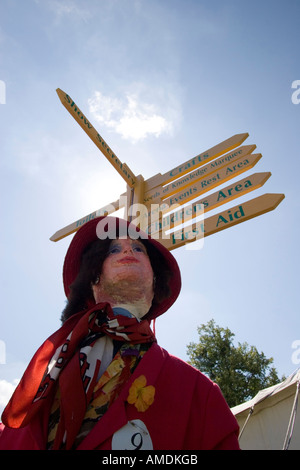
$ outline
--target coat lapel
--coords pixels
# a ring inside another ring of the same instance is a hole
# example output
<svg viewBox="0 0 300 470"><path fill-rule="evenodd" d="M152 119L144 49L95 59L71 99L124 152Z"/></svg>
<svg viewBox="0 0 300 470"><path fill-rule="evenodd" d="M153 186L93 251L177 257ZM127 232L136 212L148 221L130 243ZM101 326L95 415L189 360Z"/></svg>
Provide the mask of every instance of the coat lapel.
<svg viewBox="0 0 300 470"><path fill-rule="evenodd" d="M135 379L142 375L146 377L147 381L147 385L155 385L156 382L164 361L166 360L168 353L161 348L154 342L151 347L146 353L130 379L123 389L116 401L112 404L108 410L100 420L94 427L78 447L78 450L91 450L97 448L128 422L127 408L130 406L127 402L130 387ZM141 416L141 412L136 414Z"/></svg>

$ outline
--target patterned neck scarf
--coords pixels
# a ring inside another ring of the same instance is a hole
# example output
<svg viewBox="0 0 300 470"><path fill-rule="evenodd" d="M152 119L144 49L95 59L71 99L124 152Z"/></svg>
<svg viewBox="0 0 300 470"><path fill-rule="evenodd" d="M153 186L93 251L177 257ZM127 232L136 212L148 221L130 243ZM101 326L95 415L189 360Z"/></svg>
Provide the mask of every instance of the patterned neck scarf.
<svg viewBox="0 0 300 470"><path fill-rule="evenodd" d="M123 386L129 379L145 353L151 345L151 343L147 343L135 345L134 346L124 342L105 371L101 376L94 387L92 395L81 424L81 426L72 445L72 449L76 449L77 447L106 412L111 404L118 398ZM64 437L62 439L59 431L61 414L60 413L60 390L58 387L52 406L49 421L47 450L61 450L66 449L66 443ZM87 355L87 364L91 358ZM102 337L96 341L100 341L106 338Z"/></svg>
<svg viewBox="0 0 300 470"><path fill-rule="evenodd" d="M156 342L155 337L147 320L139 321L135 318L130 318L123 315L115 315L109 304L98 304L85 313L80 313L71 318L41 346L31 361L2 416L3 423L8 427L17 428L26 426L45 406L50 409L58 386L60 395L59 407L60 411L60 416L55 438L57 448L63 447L67 449L71 448L81 428L88 406L91 402L98 377L101 361L95 357L89 364L86 358L99 337L106 335L116 341L133 345ZM129 370L133 367L131 363Z"/></svg>

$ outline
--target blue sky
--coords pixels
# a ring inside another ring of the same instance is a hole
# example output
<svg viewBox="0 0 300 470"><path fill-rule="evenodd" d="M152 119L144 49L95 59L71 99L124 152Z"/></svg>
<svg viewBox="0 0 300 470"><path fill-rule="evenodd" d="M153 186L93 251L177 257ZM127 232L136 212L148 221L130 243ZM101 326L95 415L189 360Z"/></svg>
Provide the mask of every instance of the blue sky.
<svg viewBox="0 0 300 470"><path fill-rule="evenodd" d="M2 313L0 319L0 343L6 350L0 365L0 409L8 397L36 349L60 324L59 318L65 303L61 273L64 258L71 236L56 243L49 241L51 235L64 226L117 199L126 189L125 183L60 103L55 91L59 87L71 96L122 161L146 179L159 172L163 173L237 133L249 132L246 144L255 144L262 158L253 171L272 171L272 176L265 186L241 200L247 200L267 192L284 193L286 198L276 210L207 238L201 251L191 251L181 248L173 252L181 268L183 281L182 295L170 311L157 320L156 328L159 344L186 361L186 344L197 339L197 326L213 318L221 326L231 328L237 342L247 342L274 359L274 364L280 375L292 373L299 365L293 343L300 339L299 300L298 194L300 105L292 102L292 82L300 80L299 61L299 1L155 0L23 0L2 0L0 7L0 79L5 85L5 101L0 94L1 235L1 279Z"/></svg>

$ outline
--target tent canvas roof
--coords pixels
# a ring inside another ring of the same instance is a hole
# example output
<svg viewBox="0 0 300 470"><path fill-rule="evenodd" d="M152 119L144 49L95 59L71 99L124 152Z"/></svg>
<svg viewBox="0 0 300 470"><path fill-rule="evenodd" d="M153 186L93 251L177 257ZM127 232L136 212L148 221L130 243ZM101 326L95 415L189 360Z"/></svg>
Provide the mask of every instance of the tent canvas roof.
<svg viewBox="0 0 300 470"><path fill-rule="evenodd" d="M254 406L255 406L269 397L273 397L281 392L297 383L300 379L300 369L298 369L284 381L271 387L269 387L258 392L256 396L252 399L248 401L234 407L231 410L235 416L245 411L245 410L249 410ZM294 391L294 386L293 389ZM288 394L289 396L289 391Z"/></svg>
<svg viewBox="0 0 300 470"><path fill-rule="evenodd" d="M242 449L265 450L295 449L300 450L300 414L297 415L297 405L300 382L300 368L284 381L274 386L262 390L252 399L231 409L237 420L240 426L240 445Z"/></svg>

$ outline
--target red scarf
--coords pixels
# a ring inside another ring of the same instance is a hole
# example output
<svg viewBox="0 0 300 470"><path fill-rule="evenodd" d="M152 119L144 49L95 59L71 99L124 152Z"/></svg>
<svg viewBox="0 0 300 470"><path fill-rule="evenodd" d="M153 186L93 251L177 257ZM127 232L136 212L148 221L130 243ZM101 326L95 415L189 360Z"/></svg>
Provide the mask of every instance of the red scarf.
<svg viewBox="0 0 300 470"><path fill-rule="evenodd" d="M106 334L115 340L136 344L157 341L147 320L139 321L135 318L130 318L120 315L115 316L109 304L102 303L95 306L85 313L81 312L71 317L64 325L45 341L33 357L13 395L2 415L2 420L5 425L12 428L24 427L46 406L50 407L55 393L57 381L58 379L61 396L61 401L60 405L62 422L61 431L67 434L67 441L72 442L80 427L94 388L100 366L100 360L90 375L85 367L80 352L80 345L87 336Z"/></svg>

